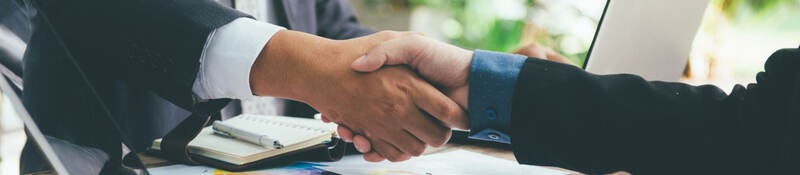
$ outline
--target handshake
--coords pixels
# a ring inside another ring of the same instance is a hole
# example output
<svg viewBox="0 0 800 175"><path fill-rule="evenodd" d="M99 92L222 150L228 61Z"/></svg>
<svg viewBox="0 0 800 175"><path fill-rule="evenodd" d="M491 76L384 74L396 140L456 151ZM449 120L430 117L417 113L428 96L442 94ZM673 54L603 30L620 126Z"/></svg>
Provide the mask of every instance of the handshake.
<svg viewBox="0 0 800 175"><path fill-rule="evenodd" d="M439 147L449 140L452 128L468 129L470 125L466 110L468 106L469 76L473 52L428 38L418 33L386 31L358 38L346 40L331 40L299 32L284 30L274 35L254 63L250 72L250 86L254 94L262 96L272 96L302 101L312 106L323 114L323 121L339 123L339 133L345 141L353 142L367 161L403 161L422 154L427 145ZM565 61L563 57L550 50L537 45L533 45L523 49L517 53L539 58L546 58L557 61Z"/></svg>

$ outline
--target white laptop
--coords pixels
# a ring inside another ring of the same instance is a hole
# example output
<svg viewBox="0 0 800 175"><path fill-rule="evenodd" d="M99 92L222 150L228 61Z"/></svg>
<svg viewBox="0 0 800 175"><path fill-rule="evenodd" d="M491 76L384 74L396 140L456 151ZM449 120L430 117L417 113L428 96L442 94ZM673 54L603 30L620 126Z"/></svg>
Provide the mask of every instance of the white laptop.
<svg viewBox="0 0 800 175"><path fill-rule="evenodd" d="M692 42L701 22L705 10L710 0L609 0L600 19L596 33L583 67L589 72L599 74L613 74L626 73L638 75L648 80L678 81L687 62Z"/></svg>

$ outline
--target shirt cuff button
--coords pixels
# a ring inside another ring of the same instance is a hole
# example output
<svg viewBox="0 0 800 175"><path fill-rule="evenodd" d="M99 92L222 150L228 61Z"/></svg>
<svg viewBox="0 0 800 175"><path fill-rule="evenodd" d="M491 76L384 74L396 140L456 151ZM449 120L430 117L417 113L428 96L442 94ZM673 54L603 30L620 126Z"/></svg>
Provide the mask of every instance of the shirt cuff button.
<svg viewBox="0 0 800 175"><path fill-rule="evenodd" d="M497 118L497 115L495 109L491 107L488 107L486 111L486 115L489 120L493 120Z"/></svg>
<svg viewBox="0 0 800 175"><path fill-rule="evenodd" d="M489 139L495 140L499 140L501 138L499 134L495 133L488 133L487 135Z"/></svg>

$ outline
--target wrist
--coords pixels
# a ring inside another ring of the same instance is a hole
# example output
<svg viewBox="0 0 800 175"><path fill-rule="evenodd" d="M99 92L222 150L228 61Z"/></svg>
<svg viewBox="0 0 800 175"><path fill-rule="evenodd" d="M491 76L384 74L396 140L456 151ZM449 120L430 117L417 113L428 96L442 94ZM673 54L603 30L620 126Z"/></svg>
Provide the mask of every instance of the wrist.
<svg viewBox="0 0 800 175"><path fill-rule="evenodd" d="M420 48L415 59L411 61L410 65L429 81L440 87L442 91L462 108L467 110L467 98L469 90L470 68L473 59L474 51L465 49L438 41L426 38L422 38L417 47Z"/></svg>
<svg viewBox="0 0 800 175"><path fill-rule="evenodd" d="M462 65L458 65L459 69L457 71L457 75L462 75L457 78L462 80L461 85L452 90L449 96L460 106L464 109L468 109L469 79L470 69L474 53L472 50L460 49L462 50L459 55L457 60L466 60L459 63Z"/></svg>
<svg viewBox="0 0 800 175"><path fill-rule="evenodd" d="M274 35L264 47L252 66L250 74L250 84L253 94L260 96L270 96L291 99L306 102L313 94L312 88L315 86L309 83L317 82L313 80L320 77L313 75L318 73L318 67L320 61L314 55L325 50L324 48L329 45L331 40L299 32L286 30L282 30Z"/></svg>

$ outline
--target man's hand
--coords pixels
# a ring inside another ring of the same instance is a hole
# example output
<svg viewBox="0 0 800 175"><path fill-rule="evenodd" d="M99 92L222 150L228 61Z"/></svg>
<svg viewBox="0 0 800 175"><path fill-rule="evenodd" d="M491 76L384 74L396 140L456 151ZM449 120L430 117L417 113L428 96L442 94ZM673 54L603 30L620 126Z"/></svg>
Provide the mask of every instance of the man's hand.
<svg viewBox="0 0 800 175"><path fill-rule="evenodd" d="M352 68L361 72L370 72L375 71L385 65L407 65L416 71L427 80L438 87L463 108L467 109L468 81L469 68L473 52L418 35L413 34L382 43L369 50L369 52L352 63ZM359 131L352 132L348 126L340 126L338 131L341 137L347 141L352 141L358 150L365 153L364 158L369 161L381 161L384 157L375 152L370 152L375 145L370 136L362 136ZM460 115L433 115L438 119L450 127L467 129L469 125L468 118L461 108ZM334 120L329 114L322 112L324 121Z"/></svg>
<svg viewBox="0 0 800 175"><path fill-rule="evenodd" d="M409 34L394 32L382 32L369 36L348 40L330 40L303 33L285 30L273 36L251 68L251 88L256 95L281 97L305 102L324 114L326 119L366 137L374 150L373 154L394 161L402 161L421 154L424 150L426 145L441 146L449 139L451 131L434 119L427 117L426 113L439 118L453 118L466 117L466 113L454 102L404 66L392 66L370 74L354 72L350 68L350 64L378 43Z"/></svg>
<svg viewBox="0 0 800 175"><path fill-rule="evenodd" d="M518 54L534 58L544 59L546 60L577 66L562 55L559 54L550 48L541 45L537 43L533 43L520 48L512 53Z"/></svg>
<svg viewBox="0 0 800 175"><path fill-rule="evenodd" d="M415 70L425 79L438 87L463 108L467 110L468 80L469 70L473 52L416 34L413 34L408 36L392 40L379 44L373 48L365 55L353 62L351 66L354 70L361 72L370 72L375 71L385 65L406 65ZM436 116L442 122L451 127L464 129L468 129L469 123L466 115L455 118L447 118Z"/></svg>

